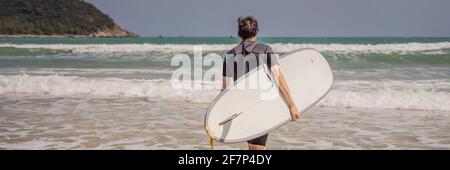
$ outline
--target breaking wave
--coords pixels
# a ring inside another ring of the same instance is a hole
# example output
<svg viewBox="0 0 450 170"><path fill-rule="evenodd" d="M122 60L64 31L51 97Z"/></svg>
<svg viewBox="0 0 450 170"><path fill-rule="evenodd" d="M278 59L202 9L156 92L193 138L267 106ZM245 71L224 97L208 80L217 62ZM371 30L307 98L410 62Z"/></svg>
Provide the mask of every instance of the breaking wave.
<svg viewBox="0 0 450 170"><path fill-rule="evenodd" d="M69 96L74 95L107 96L144 97L160 100L169 100L208 103L219 94L219 89L174 89L171 85L170 80L148 80L109 78L89 78L85 77L53 75L47 76L31 76L23 74L21 75L0 75L0 94L13 93L18 93L48 95L58 95ZM447 80L406 80L402 81L394 80L378 80L374 81L348 80L340 80L335 82L334 86L327 96L318 104L319 106L330 107L369 108L401 109L420 110L431 110L450 111L450 82ZM206 82L205 85L211 88L221 86L217 83Z"/></svg>
<svg viewBox="0 0 450 170"><path fill-rule="evenodd" d="M193 51L193 47L198 45L186 44L16 44L5 43L0 44L0 48L7 48L1 50L14 54L14 49L10 48L21 49L28 49L27 51L23 51L18 53L34 53L32 52L48 54L46 53L69 52L78 54L83 53L105 54L118 53L142 53L159 51L162 52L189 52ZM415 52L422 51L428 54L446 54L446 52L441 50L450 48L450 42L426 43L418 43L413 42L409 43L389 44L304 44L280 43L268 44L273 47L276 52L282 53L304 48L313 48L320 51L328 51L348 53L351 52L374 53L384 53L407 52ZM235 46L231 44L201 44L204 51L226 51Z"/></svg>

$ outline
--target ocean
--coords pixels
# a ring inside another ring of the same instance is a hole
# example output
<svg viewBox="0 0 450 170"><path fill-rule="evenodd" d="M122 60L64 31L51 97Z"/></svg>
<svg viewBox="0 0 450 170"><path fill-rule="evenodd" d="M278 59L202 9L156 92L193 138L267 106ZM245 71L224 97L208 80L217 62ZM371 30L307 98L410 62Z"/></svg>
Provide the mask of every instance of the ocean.
<svg viewBox="0 0 450 170"><path fill-rule="evenodd" d="M202 47L204 56L213 53L223 55L240 41L236 38L186 38L0 38L0 149L209 149L208 137L203 128L203 118L209 104L220 92L218 88L202 89L174 89L171 83L172 73L180 67L172 65L172 58L177 54L186 54L193 59L194 47ZM380 37L376 38L306 38L284 37L273 38L261 37L257 41L271 46L277 53L282 54L301 48L313 48L324 54L333 71L335 82L327 96L314 107L305 113L300 120L273 131L269 136L268 149L450 149L450 38L407 37L403 38ZM246 143L226 144L218 143L216 149L246 149ZM201 82L211 86L220 86L220 81Z"/></svg>

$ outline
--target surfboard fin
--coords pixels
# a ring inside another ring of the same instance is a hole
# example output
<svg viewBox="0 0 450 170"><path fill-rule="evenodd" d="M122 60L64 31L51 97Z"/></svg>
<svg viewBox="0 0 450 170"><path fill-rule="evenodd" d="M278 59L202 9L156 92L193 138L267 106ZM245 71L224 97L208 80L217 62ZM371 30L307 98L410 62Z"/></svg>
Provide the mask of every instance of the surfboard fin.
<svg viewBox="0 0 450 170"><path fill-rule="evenodd" d="M234 114L228 118L223 121L218 124L221 125L222 125L232 120L237 117L244 112L239 112L241 113Z"/></svg>

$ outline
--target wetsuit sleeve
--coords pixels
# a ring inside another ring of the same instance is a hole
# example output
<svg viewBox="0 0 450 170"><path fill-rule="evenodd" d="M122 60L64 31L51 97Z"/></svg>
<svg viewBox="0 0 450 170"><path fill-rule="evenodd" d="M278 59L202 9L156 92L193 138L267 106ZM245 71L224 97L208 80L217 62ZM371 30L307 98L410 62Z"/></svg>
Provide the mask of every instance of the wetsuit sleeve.
<svg viewBox="0 0 450 170"><path fill-rule="evenodd" d="M231 60L229 59L230 57L228 53L227 55L224 59L223 63L223 67L222 76L225 77L232 77L233 75L233 71L234 71L233 69L234 63L230 63Z"/></svg>
<svg viewBox="0 0 450 170"><path fill-rule="evenodd" d="M279 58L277 54L275 54L275 53L271 47L269 45L266 50L267 58L267 64L269 67L269 68L273 66L274 65L279 65Z"/></svg>

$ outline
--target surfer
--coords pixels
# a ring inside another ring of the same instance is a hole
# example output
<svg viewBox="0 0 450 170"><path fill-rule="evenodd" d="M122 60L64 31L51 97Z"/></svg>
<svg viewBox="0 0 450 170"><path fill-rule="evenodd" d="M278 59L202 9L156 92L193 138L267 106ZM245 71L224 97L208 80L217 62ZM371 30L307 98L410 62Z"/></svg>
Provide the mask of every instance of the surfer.
<svg viewBox="0 0 450 170"><path fill-rule="evenodd" d="M235 81L242 76L243 76L253 69L257 68L261 64L266 64L275 79L278 83L280 91L290 110L292 121L298 120L300 114L291 96L287 83L279 65L279 60L270 46L256 43L257 34L259 31L257 20L253 16L238 17L238 36L242 39L241 43L229 51L223 63L223 72L222 91L226 88L228 84L232 79ZM264 150L266 145L268 134L264 135L251 140L247 141L249 150ZM257 61L252 62L253 58ZM255 64L248 64L250 63L257 63Z"/></svg>

